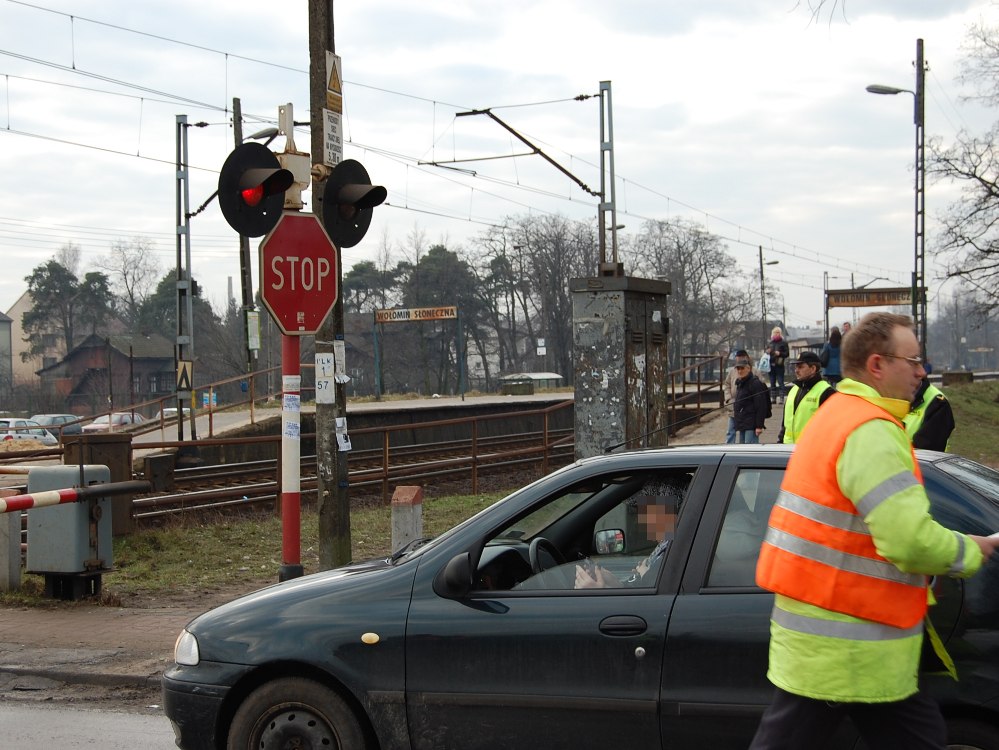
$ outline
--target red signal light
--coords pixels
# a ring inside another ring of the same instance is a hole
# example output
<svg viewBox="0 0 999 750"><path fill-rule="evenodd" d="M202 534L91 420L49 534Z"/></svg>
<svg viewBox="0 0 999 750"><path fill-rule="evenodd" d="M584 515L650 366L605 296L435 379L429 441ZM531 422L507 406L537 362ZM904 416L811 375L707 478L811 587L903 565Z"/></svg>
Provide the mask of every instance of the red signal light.
<svg viewBox="0 0 999 750"><path fill-rule="evenodd" d="M241 193L243 200L248 206L253 207L257 206L260 203L264 196L264 187L263 184L242 190Z"/></svg>

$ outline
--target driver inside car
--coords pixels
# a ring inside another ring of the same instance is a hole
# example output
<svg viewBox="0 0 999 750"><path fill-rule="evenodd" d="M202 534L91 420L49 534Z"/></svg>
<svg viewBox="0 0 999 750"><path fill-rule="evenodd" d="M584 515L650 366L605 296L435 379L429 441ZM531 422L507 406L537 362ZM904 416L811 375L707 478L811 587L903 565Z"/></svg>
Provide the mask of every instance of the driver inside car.
<svg viewBox="0 0 999 750"><path fill-rule="evenodd" d="M651 585L674 537L679 502L673 491L660 494L643 494L636 499L638 521L650 544L654 544L652 551L633 568L630 574L623 580L602 566L593 564L588 558L576 564L574 588L579 589L602 588L616 588L639 585Z"/></svg>

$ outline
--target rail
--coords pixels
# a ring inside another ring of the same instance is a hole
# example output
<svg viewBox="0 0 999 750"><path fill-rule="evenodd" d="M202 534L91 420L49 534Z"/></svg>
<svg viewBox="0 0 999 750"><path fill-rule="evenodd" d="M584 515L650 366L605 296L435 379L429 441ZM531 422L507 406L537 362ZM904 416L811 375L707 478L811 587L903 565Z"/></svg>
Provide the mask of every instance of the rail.
<svg viewBox="0 0 999 750"><path fill-rule="evenodd" d="M373 435L381 447L352 451L348 456L348 475L351 488L378 488L383 503L388 501L393 482L468 477L472 493L478 493L482 473L530 465L537 466L541 475L547 474L554 464L562 465L574 459L573 429L554 427L551 415L573 406L571 399L543 408L519 411L514 415L519 419L540 418L541 424L538 431L488 435L487 424L510 418L510 414L481 415L409 424L362 428L350 431L354 443L363 435ZM133 500L138 518L170 507L199 509L274 500L280 476L280 464L277 458L229 466L222 465L180 469L175 472L176 484L190 486L214 482L225 486L192 491L179 491ZM279 435L225 440L167 441L143 444L143 448L153 450L195 445L205 446L244 443L272 444L278 454ZM302 495L315 493L316 456L302 456ZM467 437L443 442L420 440L419 434L442 428L456 428L467 432ZM242 478L240 483L231 485L229 479ZM302 435L306 440L315 435Z"/></svg>

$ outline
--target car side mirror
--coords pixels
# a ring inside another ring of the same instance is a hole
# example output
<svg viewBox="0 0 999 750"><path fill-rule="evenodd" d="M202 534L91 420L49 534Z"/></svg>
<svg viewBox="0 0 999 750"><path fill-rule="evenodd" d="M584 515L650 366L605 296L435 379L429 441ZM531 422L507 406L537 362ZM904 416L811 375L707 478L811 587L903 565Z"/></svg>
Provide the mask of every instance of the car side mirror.
<svg viewBox="0 0 999 750"><path fill-rule="evenodd" d="M453 557L436 576L433 586L435 592L444 598L457 599L465 597L472 590L472 571L470 554L466 552Z"/></svg>
<svg viewBox="0 0 999 750"><path fill-rule="evenodd" d="M594 537L594 549L597 554L614 554L624 552L626 547L624 531L620 529L603 529L595 532Z"/></svg>

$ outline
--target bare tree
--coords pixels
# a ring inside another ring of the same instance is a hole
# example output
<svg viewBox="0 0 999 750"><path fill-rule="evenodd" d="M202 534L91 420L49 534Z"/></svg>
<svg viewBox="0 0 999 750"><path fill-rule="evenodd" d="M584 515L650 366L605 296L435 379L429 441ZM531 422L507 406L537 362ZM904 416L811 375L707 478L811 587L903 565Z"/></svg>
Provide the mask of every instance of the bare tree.
<svg viewBox="0 0 999 750"><path fill-rule="evenodd" d="M722 246L720 239L693 222L678 219L666 221L647 221L632 243L637 272L648 276L670 280L672 288L669 304L670 330L670 367L679 368L681 353L712 353L717 351L727 331L731 331L732 313L740 314L745 311L746 294L737 292L733 283L737 272L735 261Z"/></svg>
<svg viewBox="0 0 999 750"><path fill-rule="evenodd" d="M70 241L58 249L54 257L56 262L75 276L79 276L79 268L81 260L81 247Z"/></svg>
<svg viewBox="0 0 999 750"><path fill-rule="evenodd" d="M119 239L112 243L110 253L97 259L97 265L106 272L114 289L118 290L115 296L119 314L132 328L137 323L142 305L154 290L159 276L158 264L154 255L152 241L144 237L135 237L127 241Z"/></svg>

